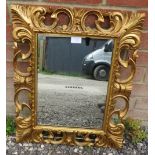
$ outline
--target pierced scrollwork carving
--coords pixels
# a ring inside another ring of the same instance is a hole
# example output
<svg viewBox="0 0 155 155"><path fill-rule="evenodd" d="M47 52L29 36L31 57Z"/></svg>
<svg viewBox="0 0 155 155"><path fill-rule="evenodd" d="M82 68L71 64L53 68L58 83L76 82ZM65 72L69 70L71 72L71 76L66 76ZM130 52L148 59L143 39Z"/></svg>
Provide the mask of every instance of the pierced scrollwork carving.
<svg viewBox="0 0 155 155"><path fill-rule="evenodd" d="M125 13L114 11L109 12L102 10L94 10L71 8L58 8L22 5L11 5L13 27L14 49L14 73L15 93L16 115L17 132L16 132L17 142L42 142L54 144L66 144L84 146L113 147L118 148L122 147L124 129L123 120L127 113L129 106L129 98L132 88L132 82L136 69L135 65L137 56L137 50L140 44L140 35L145 14L139 13L133 13L123 12ZM90 129L68 128L62 127L40 126L36 124L36 94L37 96L36 85L37 80L36 72L37 68L36 59L36 55L37 45L36 41L38 33L44 33L68 35L76 35L99 38L115 38L115 44L112 61L111 70L108 89L107 100L104 119L102 130ZM22 103L17 99L22 89L30 93L27 97L31 103ZM121 67L126 69L131 65L131 72L128 78L123 80L119 78L122 76L121 71ZM97 16L93 28L86 25L86 19L92 15ZM121 98L125 101L125 105L123 109L114 109L118 98ZM59 25L59 15L64 14L70 19L67 23ZM18 46L19 43L24 44L26 41L29 45L29 49L25 54ZM123 48L125 48L129 51L129 56L127 60L123 60L120 56ZM27 62L27 67L25 72L18 67L18 62ZM51 21L50 25L46 25L44 22L46 14L50 15ZM120 120L120 122L116 124L112 123L111 120L114 115L117 115ZM25 116L20 115L24 108L30 111L29 115ZM109 27L105 28L103 26L108 16L109 22Z"/></svg>

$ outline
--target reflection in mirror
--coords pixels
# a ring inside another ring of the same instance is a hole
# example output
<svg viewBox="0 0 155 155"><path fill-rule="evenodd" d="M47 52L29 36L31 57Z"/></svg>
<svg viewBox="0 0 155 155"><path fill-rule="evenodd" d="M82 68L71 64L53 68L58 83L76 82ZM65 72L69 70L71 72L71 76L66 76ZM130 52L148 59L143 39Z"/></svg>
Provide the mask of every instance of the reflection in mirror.
<svg viewBox="0 0 155 155"><path fill-rule="evenodd" d="M107 91L108 82L112 55L114 41L111 39L100 39L73 37L47 36L39 34L38 37L38 94L37 117L37 123L43 125L62 126L71 127L94 128L102 128Z"/></svg>

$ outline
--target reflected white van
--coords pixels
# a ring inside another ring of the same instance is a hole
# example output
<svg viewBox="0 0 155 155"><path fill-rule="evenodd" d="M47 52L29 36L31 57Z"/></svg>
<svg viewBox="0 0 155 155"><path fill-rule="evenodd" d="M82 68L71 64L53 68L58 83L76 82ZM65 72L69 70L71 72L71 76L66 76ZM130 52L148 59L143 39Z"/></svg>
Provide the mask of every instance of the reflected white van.
<svg viewBox="0 0 155 155"><path fill-rule="evenodd" d="M84 57L82 64L82 70L84 74L93 76L95 78L93 79L107 81L109 79L109 75L111 63L112 53L114 45L114 40L112 39L110 39L100 48L90 53Z"/></svg>

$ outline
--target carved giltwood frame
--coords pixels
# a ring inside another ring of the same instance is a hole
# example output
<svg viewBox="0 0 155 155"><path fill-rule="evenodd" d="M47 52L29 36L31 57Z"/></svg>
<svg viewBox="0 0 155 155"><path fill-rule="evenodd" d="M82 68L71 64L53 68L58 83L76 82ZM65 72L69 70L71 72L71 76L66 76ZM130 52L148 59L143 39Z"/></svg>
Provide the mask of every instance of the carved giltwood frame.
<svg viewBox="0 0 155 155"><path fill-rule="evenodd" d="M127 113L129 106L129 98L132 88L132 82L136 69L135 64L137 56L137 50L140 44L140 35L145 14L139 13L124 12L123 13L114 11L110 12L102 10L74 9L76 8L56 8L39 6L11 5L13 29L14 47L14 75L15 97L14 97L16 108L16 138L17 142L42 142L54 144L67 144L83 146L113 147L118 148L122 147L123 141L124 126L123 121ZM115 44L112 60L107 97L107 102L104 116L103 129L87 129L77 128L57 127L38 125L36 121L37 89L36 83L37 81L37 56L36 52L37 46L37 33L43 33L64 35L83 36L98 38L114 38ZM69 17L69 23L66 25L58 26L58 16L61 12L65 14ZM98 18L95 22L95 28L88 27L85 23L87 17L92 14ZM30 103L21 103L18 98L19 95L23 90L29 94ZM121 68L127 68L131 66L131 74L125 79L121 80ZM29 49L26 54L19 48L18 43L24 43L28 41ZM52 14L50 15L54 22L50 25L45 25L44 21L46 13ZM118 97L125 101L125 105L123 109L117 109L116 105ZM127 60L121 59L121 54L123 47L129 51L129 56ZM18 64L20 61L29 63L26 72L19 68ZM100 25L105 22L105 17L108 17L110 22L110 26L107 30ZM30 112L29 116L24 117L20 115L24 107L27 108ZM117 115L120 120L120 122L116 124L111 121L113 115ZM77 140L80 135L83 140ZM46 132L46 136L42 133Z"/></svg>

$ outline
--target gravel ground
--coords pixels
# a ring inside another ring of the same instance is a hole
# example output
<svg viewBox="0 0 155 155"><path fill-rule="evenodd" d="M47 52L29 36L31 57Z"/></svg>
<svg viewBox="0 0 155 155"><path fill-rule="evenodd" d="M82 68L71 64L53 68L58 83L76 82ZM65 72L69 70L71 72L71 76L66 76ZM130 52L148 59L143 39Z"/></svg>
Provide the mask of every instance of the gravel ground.
<svg viewBox="0 0 155 155"><path fill-rule="evenodd" d="M88 79L87 79L80 77L73 77L58 75L47 75L39 74L38 95L38 117L37 115L38 120L38 124L47 124L59 126L81 127L86 128L100 128L102 127L103 119L103 112L101 112L101 109L97 106L105 103L107 84L107 82Z"/></svg>
<svg viewBox="0 0 155 155"><path fill-rule="evenodd" d="M7 137L6 154L9 155L147 155L148 153L148 145L147 141L145 141L136 145L132 145L129 141L126 140L124 145L123 148L118 150L109 148L104 148L80 147L76 146L58 145L45 144L19 143L17 144L14 137Z"/></svg>

